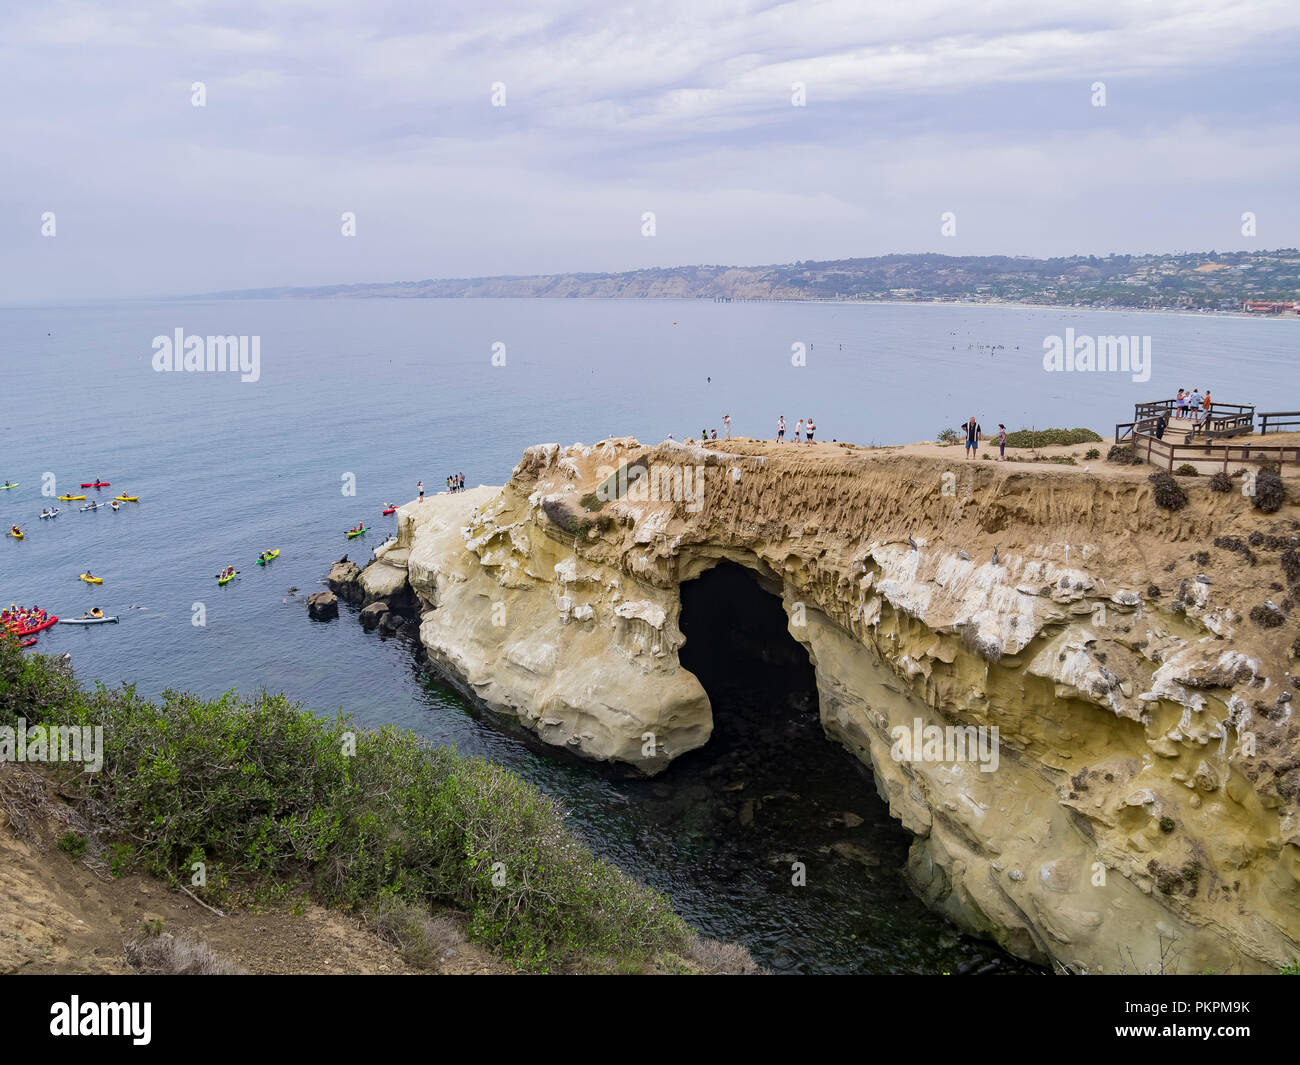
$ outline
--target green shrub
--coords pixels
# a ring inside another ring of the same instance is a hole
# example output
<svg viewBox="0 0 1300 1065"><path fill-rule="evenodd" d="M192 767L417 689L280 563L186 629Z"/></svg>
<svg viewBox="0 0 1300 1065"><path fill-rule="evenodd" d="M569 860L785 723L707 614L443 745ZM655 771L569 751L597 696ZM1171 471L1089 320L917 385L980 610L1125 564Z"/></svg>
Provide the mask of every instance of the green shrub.
<svg viewBox="0 0 1300 1065"><path fill-rule="evenodd" d="M1109 450L1106 457L1106 461L1123 465L1144 465L1144 460L1137 456L1132 447L1128 445L1113 445Z"/></svg>
<svg viewBox="0 0 1300 1065"><path fill-rule="evenodd" d="M1253 622L1263 628L1274 628L1279 627L1286 622L1286 614L1272 602L1267 602L1250 608L1249 617Z"/></svg>
<svg viewBox="0 0 1300 1065"><path fill-rule="evenodd" d="M1151 475L1149 479L1153 486L1153 496L1155 504L1159 508L1174 511L1179 510L1186 506L1188 499L1184 490L1169 473L1161 471Z"/></svg>
<svg viewBox="0 0 1300 1065"><path fill-rule="evenodd" d="M1103 438L1093 431L1085 428L1067 429L1049 429L1036 430L1020 430L1008 434L1006 444L1008 448L1036 448L1050 446L1100 442Z"/></svg>
<svg viewBox="0 0 1300 1065"><path fill-rule="evenodd" d="M1085 454L1085 459L1090 460L1095 460L1101 458L1101 453L1099 449L1095 448L1090 448Z"/></svg>
<svg viewBox="0 0 1300 1065"><path fill-rule="evenodd" d="M961 442L962 438L958 431L952 428L944 428L937 436L937 442L945 444L955 444Z"/></svg>
<svg viewBox="0 0 1300 1065"><path fill-rule="evenodd" d="M1285 486L1279 473L1269 470L1265 470L1256 476L1252 498L1253 506L1264 513L1275 513L1285 501L1286 495Z"/></svg>
<svg viewBox="0 0 1300 1065"><path fill-rule="evenodd" d="M87 850L88 842L87 838L83 835L74 831L70 831L59 837L57 843L58 847L75 859L82 857Z"/></svg>
<svg viewBox="0 0 1300 1065"><path fill-rule="evenodd" d="M1186 476L1191 477L1198 476L1199 472L1196 467L1187 463L1179 465L1173 472L1179 476Z"/></svg>
<svg viewBox="0 0 1300 1065"><path fill-rule="evenodd" d="M1282 552L1279 560L1284 575L1288 583L1292 585L1300 585L1300 551L1295 548L1290 548Z"/></svg>
<svg viewBox="0 0 1300 1065"><path fill-rule="evenodd" d="M1209 481L1209 487L1212 491L1220 493L1226 493L1231 491L1233 487L1232 478L1222 471L1219 471L1212 475Z"/></svg>
<svg viewBox="0 0 1300 1065"><path fill-rule="evenodd" d="M360 730L344 715L325 720L265 691L246 699L230 693L212 701L169 689L155 703L141 698L131 686L83 692L44 655L24 656L13 639L0 639L0 724L14 724L19 716L46 724L103 724L104 770L93 775L58 766L64 789L77 789L107 810L112 829L133 842L113 855L115 874L133 860L169 879L189 878L192 861L206 861L209 893L301 884L323 903L366 910L388 897L435 910L455 909L469 914L470 931L519 965L545 971L576 957L644 958L661 951L685 949L691 934L663 897L596 857L566 829L561 808L534 787L497 765L424 745L413 733L396 729Z"/></svg>

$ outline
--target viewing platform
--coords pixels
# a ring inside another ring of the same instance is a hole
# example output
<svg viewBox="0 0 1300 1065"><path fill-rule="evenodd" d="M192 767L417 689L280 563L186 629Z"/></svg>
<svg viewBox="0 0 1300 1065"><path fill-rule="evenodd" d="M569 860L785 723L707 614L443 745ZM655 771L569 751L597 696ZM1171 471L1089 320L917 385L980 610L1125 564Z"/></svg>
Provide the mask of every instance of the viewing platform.
<svg viewBox="0 0 1300 1065"><path fill-rule="evenodd" d="M1184 417L1177 417L1177 398L1135 403L1133 422L1115 424L1115 443L1132 446L1136 455L1151 464L1172 472L1177 465L1191 464L1201 473L1232 472L1233 464L1273 461L1283 466L1300 466L1300 410L1257 412L1255 406L1212 402L1209 410L1184 408ZM1266 439L1238 442L1238 438L1256 435L1262 437L1273 436L1272 441ZM1159 424L1162 416L1166 421L1162 430Z"/></svg>

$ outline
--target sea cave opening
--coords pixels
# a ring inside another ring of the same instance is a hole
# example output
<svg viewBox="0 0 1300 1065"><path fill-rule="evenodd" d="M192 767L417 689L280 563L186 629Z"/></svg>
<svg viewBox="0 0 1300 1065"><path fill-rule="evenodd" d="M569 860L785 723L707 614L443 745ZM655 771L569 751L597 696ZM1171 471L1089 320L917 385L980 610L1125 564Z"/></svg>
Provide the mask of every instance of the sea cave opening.
<svg viewBox="0 0 1300 1065"><path fill-rule="evenodd" d="M712 895L707 933L747 943L761 963L783 972L973 971L998 958L1001 952L960 935L945 921L926 911L903 876L912 836L891 818L868 766L828 738L821 725L816 675L808 650L792 636L776 578L730 561L723 561L681 585L680 627L686 639L679 653L681 665L698 678L711 702L714 732L706 746L681 757L647 787L647 809L664 832L648 831L641 844L669 854L691 886L675 883L673 897L692 917L691 890Z"/></svg>

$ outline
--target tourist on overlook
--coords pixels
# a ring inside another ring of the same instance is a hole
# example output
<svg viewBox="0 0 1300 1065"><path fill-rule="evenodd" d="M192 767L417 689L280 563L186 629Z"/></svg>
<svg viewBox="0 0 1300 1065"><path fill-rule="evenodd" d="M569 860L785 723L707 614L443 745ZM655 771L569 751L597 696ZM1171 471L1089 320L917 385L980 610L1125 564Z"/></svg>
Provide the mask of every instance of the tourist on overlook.
<svg viewBox="0 0 1300 1065"><path fill-rule="evenodd" d="M797 445L801 443L803 428L803 419L799 419L795 429L793 442Z"/></svg>
<svg viewBox="0 0 1300 1065"><path fill-rule="evenodd" d="M730 414L724 414L723 418L726 440L731 440L731 418Z"/></svg>
<svg viewBox="0 0 1300 1065"><path fill-rule="evenodd" d="M784 414L778 417L777 430L777 442L784 442L785 422Z"/></svg>
<svg viewBox="0 0 1300 1065"><path fill-rule="evenodd" d="M966 460L972 458L976 452L981 434L981 428L973 414L963 428L966 434L965 453Z"/></svg>
<svg viewBox="0 0 1300 1065"><path fill-rule="evenodd" d="M999 423L999 433L998 438L1000 455L999 456L999 461L1005 461L1005 451L1007 435L1006 428L1004 424Z"/></svg>
<svg viewBox="0 0 1300 1065"><path fill-rule="evenodd" d="M814 441L814 436L815 426L810 416L807 420L806 433L806 439L807 443L812 444Z"/></svg>

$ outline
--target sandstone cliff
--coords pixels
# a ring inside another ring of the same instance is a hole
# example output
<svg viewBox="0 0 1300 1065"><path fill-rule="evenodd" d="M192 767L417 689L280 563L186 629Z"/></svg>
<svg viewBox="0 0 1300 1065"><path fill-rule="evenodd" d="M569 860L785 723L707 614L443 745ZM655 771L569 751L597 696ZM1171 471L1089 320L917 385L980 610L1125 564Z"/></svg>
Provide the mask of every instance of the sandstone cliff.
<svg viewBox="0 0 1300 1065"><path fill-rule="evenodd" d="M1293 719L1291 661L1300 584L1294 504L1265 517L1241 493L1215 494L1193 481L1190 506L1174 514L1155 508L1144 470L1095 470L961 461L960 451L775 446L756 442L643 446L625 438L588 445L530 447L504 488L484 488L401 507L398 537L359 578L366 600L413 592L421 607L420 638L435 665L485 705L560 748L653 773L711 736L711 707L700 681L679 665L681 586L724 559L746 567L784 602L791 636L806 647L816 671L821 716L827 735L868 763L893 815L915 835L908 871L922 897L957 923L1025 956L1083 972L1154 971L1270 971L1300 956L1300 728ZM969 726L998 737L995 763L899 748L899 737L929 726Z"/></svg>

